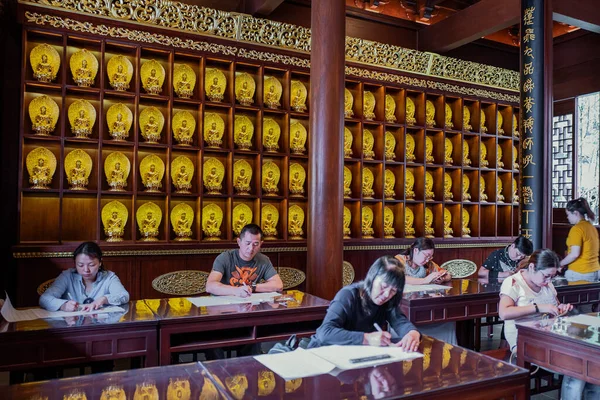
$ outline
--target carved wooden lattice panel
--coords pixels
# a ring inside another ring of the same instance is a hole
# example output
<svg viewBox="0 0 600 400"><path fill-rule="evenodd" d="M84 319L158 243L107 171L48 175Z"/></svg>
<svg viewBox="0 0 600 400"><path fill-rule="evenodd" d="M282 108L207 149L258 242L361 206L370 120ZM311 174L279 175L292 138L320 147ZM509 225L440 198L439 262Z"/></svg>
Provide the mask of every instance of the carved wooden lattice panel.
<svg viewBox="0 0 600 400"><path fill-rule="evenodd" d="M569 200L573 198L573 114L568 114L553 117L552 152L552 200L553 208L564 208Z"/></svg>

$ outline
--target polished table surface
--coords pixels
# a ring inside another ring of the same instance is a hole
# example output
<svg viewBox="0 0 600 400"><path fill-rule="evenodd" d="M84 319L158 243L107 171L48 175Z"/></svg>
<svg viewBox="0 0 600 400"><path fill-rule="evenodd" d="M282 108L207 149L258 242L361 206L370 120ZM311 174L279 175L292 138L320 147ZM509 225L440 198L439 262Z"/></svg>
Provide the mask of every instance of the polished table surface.
<svg viewBox="0 0 600 400"><path fill-rule="evenodd" d="M336 375L326 375L286 381L252 358L248 357L190 364L111 373L22 385L11 386L7 392L7 399L29 399L33 397L53 399L74 399L84 393L88 399L96 399L111 392L117 398L143 398L142 394L148 394L150 399L164 398L171 399L218 399L217 390L226 399L343 399L388 399L401 397L406 398L449 399L459 395L463 400L481 398L484 392L486 399L503 398L525 399L529 380L528 371L520 368L462 348L452 346L428 337L424 337L419 351L423 352L425 357L403 362L342 372Z"/></svg>

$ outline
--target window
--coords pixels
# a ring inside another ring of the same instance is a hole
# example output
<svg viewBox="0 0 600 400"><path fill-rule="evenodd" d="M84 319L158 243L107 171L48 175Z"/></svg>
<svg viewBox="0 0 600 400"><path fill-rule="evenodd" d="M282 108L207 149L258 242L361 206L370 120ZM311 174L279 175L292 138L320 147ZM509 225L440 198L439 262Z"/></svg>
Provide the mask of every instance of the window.
<svg viewBox="0 0 600 400"><path fill-rule="evenodd" d="M582 96L576 98L577 122L577 169L576 184L577 192L574 197L583 197L587 199L593 212L598 216L599 202L600 172L600 148L599 144L600 134L600 92Z"/></svg>
<svg viewBox="0 0 600 400"><path fill-rule="evenodd" d="M573 198L573 113L557 116L553 116L552 151L552 208L565 208L568 201Z"/></svg>

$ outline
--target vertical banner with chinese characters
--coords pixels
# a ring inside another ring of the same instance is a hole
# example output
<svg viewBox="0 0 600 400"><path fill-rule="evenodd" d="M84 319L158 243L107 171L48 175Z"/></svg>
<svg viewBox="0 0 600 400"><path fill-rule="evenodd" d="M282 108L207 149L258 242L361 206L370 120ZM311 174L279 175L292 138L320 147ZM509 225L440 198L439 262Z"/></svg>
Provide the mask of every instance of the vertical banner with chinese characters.
<svg viewBox="0 0 600 400"><path fill-rule="evenodd" d="M543 217L542 219L544 173L543 169L544 145L544 22L544 0L521 0L521 44L520 48L521 72L521 102L520 106L521 128L521 151L522 155L521 168L521 234L532 240L535 249L542 247L543 233Z"/></svg>

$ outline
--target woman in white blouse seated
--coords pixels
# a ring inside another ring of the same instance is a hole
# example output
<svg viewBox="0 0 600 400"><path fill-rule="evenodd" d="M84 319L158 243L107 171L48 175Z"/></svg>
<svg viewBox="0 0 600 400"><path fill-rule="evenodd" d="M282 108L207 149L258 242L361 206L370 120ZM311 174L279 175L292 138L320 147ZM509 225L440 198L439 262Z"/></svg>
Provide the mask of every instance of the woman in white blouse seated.
<svg viewBox="0 0 600 400"><path fill-rule="evenodd" d="M56 311L60 310L70 312L78 310L81 304L81 311L89 311L98 309L106 305L121 305L129 302L129 294L115 274L105 269L102 262L102 253L100 248L95 242L83 242L74 252L75 267L62 272L49 288L41 295L39 303L42 308L51 311Z"/></svg>

